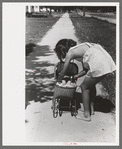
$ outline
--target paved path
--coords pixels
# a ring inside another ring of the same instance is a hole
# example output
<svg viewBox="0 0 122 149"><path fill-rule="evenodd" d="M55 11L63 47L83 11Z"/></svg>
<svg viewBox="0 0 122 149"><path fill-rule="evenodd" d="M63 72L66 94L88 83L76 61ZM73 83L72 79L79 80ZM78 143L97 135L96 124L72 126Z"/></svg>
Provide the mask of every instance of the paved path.
<svg viewBox="0 0 122 149"><path fill-rule="evenodd" d="M35 143L44 144L48 144L47 142L51 142L49 144L61 144L59 145L74 143L81 145L84 143L93 142L105 142L110 143L115 141L115 123L114 116L110 113L106 113L96 112L94 116L92 116L92 121L88 123L80 120L78 120L74 117L71 117L71 114L68 112L64 112L62 116L62 117L53 118L51 107L52 102L50 100L47 102L42 103L38 102L30 101L30 105L28 105L25 112L26 116L26 138L27 144ZM49 44L51 52L55 45L61 38L71 38L75 40L79 43L79 42L75 35L75 30L69 17L67 13L66 12L52 28L44 37L38 45L43 46ZM55 54L50 54L52 55L42 56L35 56L35 58L30 60L36 63L39 63L46 60L50 63L55 64L58 60ZM98 83L97 90L97 94L104 94L101 91L102 86ZM48 69L46 66L45 69L47 69L51 74L53 71L53 66L49 66ZM46 81L46 79L42 79L43 83L49 82L53 80L53 78L49 79L48 77ZM27 70L28 74L32 70Z"/></svg>
<svg viewBox="0 0 122 149"><path fill-rule="evenodd" d="M52 28L52 29L47 32L47 33L38 45L47 45L47 44L49 45L51 49L55 49L54 48L57 42L61 39L66 38L70 38L78 42L76 43L80 43L79 42L75 35L75 29L73 25L71 20L69 18L69 14L67 13L65 13L56 23Z"/></svg>
<svg viewBox="0 0 122 149"><path fill-rule="evenodd" d="M42 143L46 142L50 142L50 144L53 144L57 142L60 144L64 144L65 142L69 143L74 142L72 143L82 144L88 142L105 142L110 143L115 141L115 123L113 119L113 117L110 113L106 114L104 113L96 112L94 116L92 116L92 120L90 123L79 120L74 117L71 117L71 116L70 112L64 112L61 117L53 118L51 107L51 101L41 104L39 102L35 103L32 103L30 107L29 105L26 111L26 114L28 122L26 125L27 140L33 142L33 141Z"/></svg>

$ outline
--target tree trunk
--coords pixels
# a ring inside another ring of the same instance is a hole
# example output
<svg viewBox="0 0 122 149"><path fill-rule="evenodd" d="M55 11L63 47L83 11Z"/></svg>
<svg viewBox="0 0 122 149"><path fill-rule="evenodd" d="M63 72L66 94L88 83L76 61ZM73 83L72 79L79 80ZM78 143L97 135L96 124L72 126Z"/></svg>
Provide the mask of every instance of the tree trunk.
<svg viewBox="0 0 122 149"><path fill-rule="evenodd" d="M85 5L83 8L83 17L85 17Z"/></svg>
<svg viewBox="0 0 122 149"><path fill-rule="evenodd" d="M50 9L49 14L51 17L52 13L51 8Z"/></svg>
<svg viewBox="0 0 122 149"><path fill-rule="evenodd" d="M76 12L78 15L78 8L76 6Z"/></svg>

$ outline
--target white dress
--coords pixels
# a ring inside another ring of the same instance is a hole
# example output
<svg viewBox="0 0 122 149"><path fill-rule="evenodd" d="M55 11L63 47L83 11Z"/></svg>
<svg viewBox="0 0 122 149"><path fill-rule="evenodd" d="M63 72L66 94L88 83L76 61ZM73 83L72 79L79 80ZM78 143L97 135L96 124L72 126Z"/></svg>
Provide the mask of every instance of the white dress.
<svg viewBox="0 0 122 149"><path fill-rule="evenodd" d="M116 70L116 67L114 62L112 58L106 50L105 49L104 50L102 46L98 44L85 42L85 43L77 45L77 46L71 48L72 50L76 48L77 47L82 46L80 45L86 44L90 47L89 48L86 52L85 50L85 54L84 54L82 59L83 61L84 64L85 62L89 64L90 69L87 73L87 76L94 77L99 77L104 75L108 73L111 73Z"/></svg>

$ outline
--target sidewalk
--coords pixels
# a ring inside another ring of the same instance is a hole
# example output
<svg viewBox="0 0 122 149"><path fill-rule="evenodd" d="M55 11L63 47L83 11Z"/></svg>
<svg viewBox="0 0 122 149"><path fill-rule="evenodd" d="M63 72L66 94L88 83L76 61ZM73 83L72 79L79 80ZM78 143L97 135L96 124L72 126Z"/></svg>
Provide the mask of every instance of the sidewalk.
<svg viewBox="0 0 122 149"><path fill-rule="evenodd" d="M74 117L71 116L70 112L64 112L61 117L53 118L53 114L51 108L53 95L51 93L50 95L42 97L38 97L39 101L38 99L35 103L35 100L29 101L30 103L27 107L25 112L26 126L26 138L27 144L36 143L49 145L54 144L62 145L65 144L69 145L69 144L73 142L77 144L81 145L84 143L88 143L89 145L89 142L96 143L102 142L107 143L111 143L115 142L115 122L114 117L111 113L107 113L97 112L92 117L92 121L88 123L80 120L78 120ZM46 47L50 50L43 56L39 56L42 49L37 49L36 52L31 54L27 61L33 64L33 67L26 70L27 74L33 73L33 75L39 75L39 71L37 66L40 64L40 65L45 62L47 64L52 64L44 67L44 72L50 74L48 75L53 74L54 68L53 63L54 64L59 61L58 60L55 54L52 50L57 42L58 41L62 38L70 38L78 42L79 44L79 42L75 35L75 30L71 21L68 14L66 12L52 28L43 38L39 44L38 42L38 46L42 47ZM41 83L43 87L38 89L47 92L53 92L53 89L49 87L51 83L53 84L54 83L53 76L49 78L49 77L44 76L46 77L38 79L33 77L30 78L31 83L28 85L35 85L37 88L40 83ZM103 87L99 83L97 86L97 94L99 95L108 94L103 92L101 88ZM39 102L43 100L46 102ZM76 64L79 66L79 63ZM81 69L83 68L78 67ZM49 47L47 45L48 43ZM46 99L48 98L49 100Z"/></svg>

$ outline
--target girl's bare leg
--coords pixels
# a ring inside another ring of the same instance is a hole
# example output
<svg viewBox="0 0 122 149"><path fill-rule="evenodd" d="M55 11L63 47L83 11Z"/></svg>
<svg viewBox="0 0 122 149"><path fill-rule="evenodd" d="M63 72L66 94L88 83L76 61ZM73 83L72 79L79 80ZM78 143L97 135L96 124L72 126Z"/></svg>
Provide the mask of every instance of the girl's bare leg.
<svg viewBox="0 0 122 149"><path fill-rule="evenodd" d="M91 121L91 113L90 109L91 111L90 100L90 89L94 86L105 77L103 76L101 77L92 78L90 77L85 77L85 78L81 85L82 92L82 96L84 109L84 114L77 115L76 118L87 121ZM93 104L92 105L93 107Z"/></svg>
<svg viewBox="0 0 122 149"><path fill-rule="evenodd" d="M94 115L95 114L94 109L94 101L92 101L91 104L91 115Z"/></svg>
<svg viewBox="0 0 122 149"><path fill-rule="evenodd" d="M91 107L90 105L91 110L91 115L94 115L94 102L96 95L96 86L94 85L90 90L90 98L91 102L90 100L91 104L90 103Z"/></svg>
<svg viewBox="0 0 122 149"><path fill-rule="evenodd" d="M94 116L95 111L94 113L94 102L96 95L96 86L93 86L90 90L90 106L91 112L90 110L92 116L93 114ZM84 112L83 106L82 109L80 111Z"/></svg>
<svg viewBox="0 0 122 149"><path fill-rule="evenodd" d="M90 97L89 93L90 95L90 90L88 89L84 90L82 90L82 97L83 101L84 113L79 113L76 117L76 118L87 121L91 121L90 108Z"/></svg>

